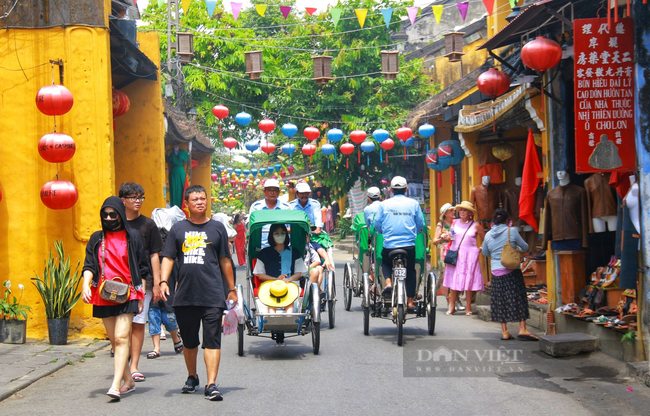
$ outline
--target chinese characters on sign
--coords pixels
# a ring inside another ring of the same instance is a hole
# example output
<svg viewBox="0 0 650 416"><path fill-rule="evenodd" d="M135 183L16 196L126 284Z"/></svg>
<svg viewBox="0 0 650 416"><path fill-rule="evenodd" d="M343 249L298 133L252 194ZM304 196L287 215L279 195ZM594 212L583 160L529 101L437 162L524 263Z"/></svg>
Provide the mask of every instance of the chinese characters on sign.
<svg viewBox="0 0 650 416"><path fill-rule="evenodd" d="M607 19L575 19L574 24L574 70L576 149L576 172L583 173L605 171L633 171L635 162L634 123L633 52L634 48L633 29L633 22L631 18L624 18L608 27Z"/></svg>

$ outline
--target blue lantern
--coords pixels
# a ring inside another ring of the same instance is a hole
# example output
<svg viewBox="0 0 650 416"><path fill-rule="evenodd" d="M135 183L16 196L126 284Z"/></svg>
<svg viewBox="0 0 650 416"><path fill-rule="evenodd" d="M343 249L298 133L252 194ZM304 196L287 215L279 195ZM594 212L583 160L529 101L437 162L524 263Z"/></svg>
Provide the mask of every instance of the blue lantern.
<svg viewBox="0 0 650 416"><path fill-rule="evenodd" d="M260 176L264 176L266 173L266 168L260 168L259 171Z"/></svg>
<svg viewBox="0 0 650 416"><path fill-rule="evenodd" d="M282 165L278 163L274 165L275 169L275 171L279 173L282 167Z"/></svg>
<svg viewBox="0 0 650 416"><path fill-rule="evenodd" d="M336 161L336 147L329 143L325 143L321 148L321 152L326 156L335 155L335 163ZM329 157L327 158L328 166L328 170L330 166L330 164Z"/></svg>
<svg viewBox="0 0 650 416"><path fill-rule="evenodd" d="M405 147L409 147L413 145L414 143L414 138L412 137L408 139L405 141L401 141L400 139L401 144Z"/></svg>
<svg viewBox="0 0 650 416"><path fill-rule="evenodd" d="M241 172L246 176L248 176L250 174L250 170L246 169L245 169Z"/></svg>
<svg viewBox="0 0 650 416"><path fill-rule="evenodd" d="M258 170L256 169L251 169L251 175L252 173L253 177L256 177L258 174Z"/></svg>
<svg viewBox="0 0 650 416"><path fill-rule="evenodd" d="M360 145L361 150L366 153L369 153L375 150L375 144L371 141L367 140L364 140ZM369 165L369 154L367 157L367 165Z"/></svg>
<svg viewBox="0 0 650 416"><path fill-rule="evenodd" d="M390 136L389 132L383 129L377 129L379 130L375 130L372 134L373 138L378 142L381 143L390 137Z"/></svg>
<svg viewBox="0 0 650 416"><path fill-rule="evenodd" d="M242 173L241 169L238 169L238 168L234 170L234 173L238 176Z"/></svg>
<svg viewBox="0 0 650 416"><path fill-rule="evenodd" d="M232 168L227 168L227 172L229 175L233 173L234 169Z"/></svg>
<svg viewBox="0 0 650 416"><path fill-rule="evenodd" d="M425 138L429 138L435 134L435 127L427 123L425 123L419 127L418 131L421 136Z"/></svg>
<svg viewBox="0 0 650 416"><path fill-rule="evenodd" d="M335 143L340 141L343 137L343 133L340 129L334 128L335 129L330 129L327 133L327 137L330 141Z"/></svg>
<svg viewBox="0 0 650 416"><path fill-rule="evenodd" d="M257 140L249 140L251 141L247 141L245 144L246 149L252 152L253 152L259 148L259 144Z"/></svg>
<svg viewBox="0 0 650 416"><path fill-rule="evenodd" d="M274 166L268 166L266 169L268 174L271 175L274 173Z"/></svg>
<svg viewBox="0 0 650 416"><path fill-rule="evenodd" d="M226 166L220 165L216 167L218 168L217 169L219 172L220 173L227 168L224 167Z"/></svg>
<svg viewBox="0 0 650 416"><path fill-rule="evenodd" d="M281 148L282 152L290 156L295 152L296 148L296 146L295 145L291 143L286 143L288 144L284 144Z"/></svg>
<svg viewBox="0 0 650 416"><path fill-rule="evenodd" d="M241 126L246 126L251 123L252 119L251 115L245 112L239 112L235 117L235 122Z"/></svg>
<svg viewBox="0 0 650 416"><path fill-rule="evenodd" d="M291 123L285 123L281 128L282 133L288 138L292 137L296 134L298 130L297 126Z"/></svg>

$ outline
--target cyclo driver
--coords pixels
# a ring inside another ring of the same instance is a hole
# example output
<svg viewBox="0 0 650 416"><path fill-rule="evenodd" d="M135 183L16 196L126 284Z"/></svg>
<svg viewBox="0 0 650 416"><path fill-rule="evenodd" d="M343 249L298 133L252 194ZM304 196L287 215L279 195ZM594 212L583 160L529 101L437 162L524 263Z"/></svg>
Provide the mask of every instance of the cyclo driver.
<svg viewBox="0 0 650 416"><path fill-rule="evenodd" d="M397 249L405 250L407 254L406 258L407 274L406 280L407 304L408 313L414 313L415 309L414 300L416 288L415 251L415 239L424 226L424 218L420 206L414 199L408 198L405 195L408 188L406 179L400 176L395 176L391 182L391 189L393 197L381 203L374 217L374 227L378 232L383 234L382 269L386 285L382 293L387 298L392 292L392 272L393 266L390 257L390 252Z"/></svg>

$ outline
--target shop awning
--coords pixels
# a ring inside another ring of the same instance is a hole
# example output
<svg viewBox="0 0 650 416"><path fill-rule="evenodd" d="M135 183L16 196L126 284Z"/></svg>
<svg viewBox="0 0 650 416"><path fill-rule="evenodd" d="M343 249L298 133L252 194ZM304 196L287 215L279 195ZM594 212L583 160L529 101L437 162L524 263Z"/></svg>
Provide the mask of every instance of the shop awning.
<svg viewBox="0 0 650 416"><path fill-rule="evenodd" d="M504 116L514 109L518 104L525 105L524 100L528 99L531 95L535 94L539 91L528 84L523 84L510 92L499 97L493 101L483 103L476 105L466 105L459 111L458 118L458 124L454 129L456 132L463 133L475 132L492 125L495 121Z"/></svg>

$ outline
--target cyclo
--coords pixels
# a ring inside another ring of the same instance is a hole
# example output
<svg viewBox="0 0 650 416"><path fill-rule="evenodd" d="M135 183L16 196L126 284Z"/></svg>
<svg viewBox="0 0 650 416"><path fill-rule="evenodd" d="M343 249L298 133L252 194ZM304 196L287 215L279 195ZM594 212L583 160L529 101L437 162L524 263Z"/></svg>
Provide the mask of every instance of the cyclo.
<svg viewBox="0 0 650 416"><path fill-rule="evenodd" d="M299 280L300 285L299 296L294 304L297 311L290 313L268 313L268 307L261 302L258 297L258 291L261 282L252 272L262 245L262 228L266 225L277 223L286 224L290 229L291 244L304 258L307 238L310 232L309 222L305 212L285 210L263 210L253 212L250 217L247 244L248 249L247 270L248 296L244 298L244 290L241 284L237 285L238 307L243 311L243 315L239 320L237 329L238 341L238 356L244 356L244 331L253 336L259 336L274 339L278 344L284 342L285 338L305 335L311 333L313 353L318 355L320 344L320 302L318 285L307 281L304 276Z"/></svg>
<svg viewBox="0 0 650 416"><path fill-rule="evenodd" d="M415 242L416 274L416 287L415 310L412 315L407 315L407 300L405 278L406 280L406 251L397 249L391 252L391 259L383 259L381 255L383 244L382 234L375 232L374 227L369 230L370 240L369 249L370 255L374 260L374 265L369 266L374 270L376 290L371 291L372 284L369 273L362 272L362 303L364 330L364 335L369 335L369 323L371 317L390 319L397 325L397 346L403 346L403 327L407 320L422 317L427 317L428 334L433 335L435 330L437 301L436 296L436 274L426 271L426 257L428 240L425 227L418 235ZM384 278L381 267L383 261L392 261L393 267L393 289L390 296L385 297L381 294L385 285Z"/></svg>
<svg viewBox="0 0 650 416"><path fill-rule="evenodd" d="M353 261L356 260L354 267L350 262L347 262L344 268L343 283L344 308L347 312L351 310L352 297L361 297L363 294L363 275L371 272L371 259L373 255L372 247L369 243L369 230L365 222L365 216L363 212L356 215L353 220L351 228L354 234L356 243L353 253ZM358 246L358 252L355 250Z"/></svg>

